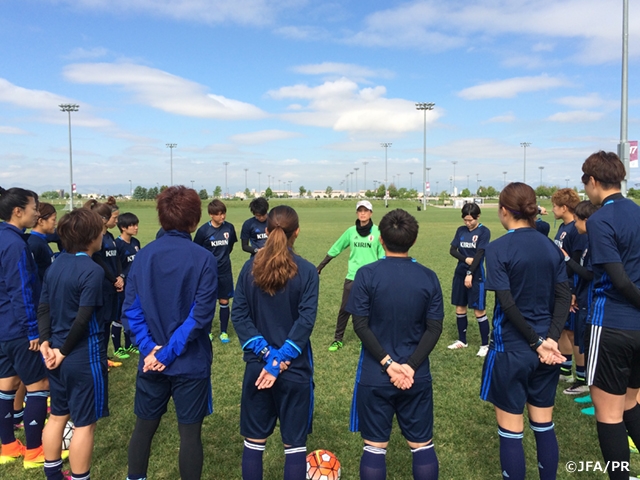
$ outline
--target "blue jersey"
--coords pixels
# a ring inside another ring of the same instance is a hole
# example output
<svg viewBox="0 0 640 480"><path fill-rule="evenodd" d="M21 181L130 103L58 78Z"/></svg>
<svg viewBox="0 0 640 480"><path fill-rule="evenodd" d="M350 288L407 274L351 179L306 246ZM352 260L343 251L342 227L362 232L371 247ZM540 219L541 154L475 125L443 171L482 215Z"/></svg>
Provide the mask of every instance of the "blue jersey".
<svg viewBox="0 0 640 480"><path fill-rule="evenodd" d="M272 296L259 288L255 283L252 273L253 257L245 263L238 278L231 316L234 327L243 348L254 339L262 337L273 347L280 349L287 340L293 343L300 354L280 376L296 383L308 383L313 373L312 351L309 339L316 320L318 301L319 277L315 266L294 253L293 258L298 268L297 274L286 283L285 287ZM247 362L262 362L252 351L245 351L243 359Z"/></svg>
<svg viewBox="0 0 640 480"><path fill-rule="evenodd" d="M122 310L122 321L133 342L141 351L138 371L142 372L145 357L158 345L163 346L155 355L157 360L166 366L162 374L190 378L209 378L211 369L212 349L209 334L217 300L217 266L214 258L209 252L192 243L188 233L171 230L141 249L131 267L125 291L125 299Z"/></svg>
<svg viewBox="0 0 640 480"><path fill-rule="evenodd" d="M536 218L535 226L536 230L543 234L543 235L548 236L548 235L550 231L550 224L540 218Z"/></svg>
<svg viewBox="0 0 640 480"><path fill-rule="evenodd" d="M121 264L123 275L127 276L137 253L140 249L140 242L136 237L131 237L130 242L126 242L120 235L115 241L116 242L117 254Z"/></svg>
<svg viewBox="0 0 640 480"><path fill-rule="evenodd" d="M50 305L51 330L50 343L52 348L61 348L64 344L74 322L80 307L96 307L84 337L75 347L74 351L78 349L88 349L98 355L99 344L104 334L104 328L98 322L97 310L102 304L102 283L104 276L104 271L88 255L81 253L76 254L62 253L54 263L47 271L41 297L41 303Z"/></svg>
<svg viewBox="0 0 640 480"><path fill-rule="evenodd" d="M618 194L607 198L602 207L588 219L588 232L589 246L594 276L594 302L588 322L594 325L626 330L640 330L640 311L627 301L623 295L613 287L611 280L603 268L606 263L622 263L625 271L633 283L640 288L640 206Z"/></svg>
<svg viewBox="0 0 640 480"><path fill-rule="evenodd" d="M561 251L547 238L532 228L520 228L513 230L509 230L507 234L491 242L486 250L487 273L486 286L487 290L499 291L510 290L517 307L525 319L534 329L539 336L546 338L551 324L555 300L555 285L567 280L565 263ZM496 300L493 318L493 327L490 344L490 348L502 352L507 351L530 350L529 345L524 337L506 317L500 303Z"/></svg>
<svg viewBox="0 0 640 480"><path fill-rule="evenodd" d="M576 285L575 292L577 302L580 309L585 309L586 312L589 312L593 299L593 280L587 280L578 276L578 280ZM590 249L588 247L583 250L579 264L591 272L592 268L590 258Z"/></svg>
<svg viewBox="0 0 640 480"><path fill-rule="evenodd" d="M103 282L103 286L105 290L105 293L115 293L115 289L113 285L121 267L118 267L118 254L115 240L112 234L107 231L103 236L101 250L95 253L93 257L99 257L105 265L105 277ZM107 278L111 276L115 279L113 281Z"/></svg>
<svg viewBox="0 0 640 480"><path fill-rule="evenodd" d="M480 223L474 230L470 231L465 225L458 228L450 246L455 247L460 253L466 257L475 257L478 249L484 250L490 241L490 230ZM465 276L470 266L459 260L455 270L455 274ZM481 280L484 278L483 257L473 278Z"/></svg>
<svg viewBox="0 0 640 480"><path fill-rule="evenodd" d="M566 224L561 224L555 237L554 242L558 247L564 249L570 257L574 251L583 251L587 246L587 236L579 234L575 226L575 221L572 221Z"/></svg>
<svg viewBox="0 0 640 480"><path fill-rule="evenodd" d="M439 281L435 273L409 257L386 257L373 263L361 267L356 274L346 308L352 315L365 316L369 318L369 327L382 346L395 362L405 363L415 351L426 329L426 319L443 321L444 313L442 293ZM356 382L362 385L375 386L390 386L388 374L381 371L381 365L366 349L362 349L357 373ZM430 379L430 370L428 357L416 370L414 378Z"/></svg>
<svg viewBox="0 0 640 480"><path fill-rule="evenodd" d="M267 221L259 222L254 216L244 221L241 232L241 240L248 240L251 246L258 249L264 247L267 239L267 235L266 231Z"/></svg>
<svg viewBox="0 0 640 480"><path fill-rule="evenodd" d="M41 285L38 277L37 268L27 242L27 238L20 229L3 221L0 225L0 321L1 341L13 340L28 337L30 341L39 338L37 322L37 302L40 296Z"/></svg>
<svg viewBox="0 0 640 480"><path fill-rule="evenodd" d="M37 268L40 282L42 283L46 271L51 265L55 257L53 252L48 243L47 236L38 232L32 231L28 238L29 247L33 255Z"/></svg>
<svg viewBox="0 0 640 480"><path fill-rule="evenodd" d="M230 257L234 245L237 241L234 225L225 221L217 228L213 226L211 222L204 223L197 231L194 238L194 243L202 246L212 253L217 260L218 272L219 276L228 275L232 275L232 271Z"/></svg>

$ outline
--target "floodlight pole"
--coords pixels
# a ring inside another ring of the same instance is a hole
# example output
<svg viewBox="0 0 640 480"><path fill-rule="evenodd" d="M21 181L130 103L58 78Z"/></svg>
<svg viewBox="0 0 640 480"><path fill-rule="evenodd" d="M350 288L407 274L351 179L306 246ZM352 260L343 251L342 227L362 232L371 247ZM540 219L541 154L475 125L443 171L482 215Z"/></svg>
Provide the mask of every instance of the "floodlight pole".
<svg viewBox="0 0 640 480"><path fill-rule="evenodd" d="M388 206L388 193L389 191L388 178L387 151L388 148L392 146L392 143L383 143L379 144L385 149L385 208L389 207Z"/></svg>
<svg viewBox="0 0 640 480"><path fill-rule="evenodd" d="M367 191L366 182L366 167L369 162L364 161L363 163L364 167L364 173L363 190Z"/></svg>
<svg viewBox="0 0 640 480"><path fill-rule="evenodd" d="M542 186L542 175L544 167L545 166L540 166L538 167L540 171L540 182L539 186Z"/></svg>
<svg viewBox="0 0 640 480"><path fill-rule="evenodd" d="M358 173L359 167L354 167L355 175L355 188L356 198L359 198L358 181Z"/></svg>
<svg viewBox="0 0 640 480"><path fill-rule="evenodd" d="M456 169L456 164L459 162L457 161L452 161L453 167L453 177L452 192L452 196L457 196L456 193Z"/></svg>
<svg viewBox="0 0 640 480"><path fill-rule="evenodd" d="M60 104L59 107L62 111L68 113L68 121L69 143L69 155L70 159L69 163L70 169L70 196L69 211L73 210L73 200L74 196L73 181L72 151L71 121L71 112L77 112L80 106L76 104Z"/></svg>
<svg viewBox="0 0 640 480"><path fill-rule="evenodd" d="M427 110L432 110L436 104L431 102L429 103L416 103L416 109L424 111L424 125L423 148L423 210L427 209L426 208L426 167L426 118L426 114Z"/></svg>
<svg viewBox="0 0 640 480"><path fill-rule="evenodd" d="M225 167L225 186L226 198L229 198L228 188L227 177L227 168L230 162L223 162L223 163Z"/></svg>
<svg viewBox="0 0 640 480"><path fill-rule="evenodd" d="M167 143L165 147L170 148L170 179L171 181L170 186L173 186L173 165L172 154L172 150L177 147L177 144L173 143Z"/></svg>
<svg viewBox="0 0 640 480"><path fill-rule="evenodd" d="M261 196L261 185L260 180L261 172L257 172L258 174L259 179L258 192L258 196Z"/></svg>
<svg viewBox="0 0 640 480"><path fill-rule="evenodd" d="M628 0L623 0L623 18L622 51L622 74L621 99L620 142L618 146L618 154L625 168L625 177L621 184L621 193L625 196L627 195L628 181L630 177L630 147L627 136L628 134L628 29L628 8L629 10Z"/></svg>
<svg viewBox="0 0 640 480"><path fill-rule="evenodd" d="M521 142L520 144L524 149L524 155L523 174L523 183L526 183L526 149L532 144L529 142Z"/></svg>

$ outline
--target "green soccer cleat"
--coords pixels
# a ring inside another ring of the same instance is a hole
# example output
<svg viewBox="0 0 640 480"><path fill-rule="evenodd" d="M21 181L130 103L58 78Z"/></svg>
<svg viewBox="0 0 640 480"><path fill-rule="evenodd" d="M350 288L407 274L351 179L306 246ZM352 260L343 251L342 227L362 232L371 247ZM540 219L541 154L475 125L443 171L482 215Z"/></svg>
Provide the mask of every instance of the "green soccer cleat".
<svg viewBox="0 0 640 480"><path fill-rule="evenodd" d="M594 416L595 414L595 407L589 407L581 410L581 413L590 416Z"/></svg>
<svg viewBox="0 0 640 480"><path fill-rule="evenodd" d="M219 338L221 342L222 343L224 344L229 343L229 337L227 333L225 332L224 332L220 334Z"/></svg>
<svg viewBox="0 0 640 480"><path fill-rule="evenodd" d="M327 351L334 352L338 350L343 347L343 342L335 340L329 347Z"/></svg>
<svg viewBox="0 0 640 480"><path fill-rule="evenodd" d="M583 404L588 403L592 403L592 400L590 395L589 395L573 399L576 403Z"/></svg>
<svg viewBox="0 0 640 480"><path fill-rule="evenodd" d="M139 355L139 349L133 345L131 345L125 350L128 352L126 353Z"/></svg>
<svg viewBox="0 0 640 480"><path fill-rule="evenodd" d="M126 359L130 358L130 356L124 348L121 347L114 352L114 356L120 359Z"/></svg>

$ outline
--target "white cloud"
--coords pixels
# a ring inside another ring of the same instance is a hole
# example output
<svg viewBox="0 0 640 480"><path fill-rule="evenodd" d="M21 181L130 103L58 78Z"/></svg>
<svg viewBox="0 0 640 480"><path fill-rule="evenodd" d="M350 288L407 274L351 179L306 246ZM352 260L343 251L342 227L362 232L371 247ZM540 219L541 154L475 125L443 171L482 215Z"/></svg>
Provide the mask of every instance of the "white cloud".
<svg viewBox="0 0 640 480"><path fill-rule="evenodd" d="M558 77L551 77L544 74L533 77L516 77L508 79L489 82L464 89L458 93L459 97L469 100L473 100L497 98L512 98L521 93L538 91L570 85L568 81Z"/></svg>
<svg viewBox="0 0 640 480"><path fill-rule="evenodd" d="M312 26L283 26L285 27L276 28L273 32L287 39L296 40L312 40L314 41L331 39L331 33L323 28Z"/></svg>
<svg viewBox="0 0 640 480"><path fill-rule="evenodd" d="M15 127L7 126L0 126L0 134L15 135L26 135L28 132L19 128Z"/></svg>
<svg viewBox="0 0 640 480"><path fill-rule="evenodd" d="M375 77L390 78L394 76L393 72L385 69L380 69L376 70L354 64L350 64L331 62L325 62L317 64L310 64L293 67L293 71L298 73L310 75L333 75L341 77L344 76L355 80Z"/></svg>
<svg viewBox="0 0 640 480"><path fill-rule="evenodd" d="M89 49L80 47L74 49L68 54L63 57L70 60L93 59L98 58L106 56L109 52L106 48L100 47L96 47Z"/></svg>
<svg viewBox="0 0 640 480"><path fill-rule="evenodd" d="M76 83L87 84L120 86L134 95L135 100L142 104L170 113L192 117L224 119L230 120L263 118L267 115L258 108L250 104L206 92L208 87L154 68L128 63L86 63L69 65L64 70L64 76L69 80Z"/></svg>
<svg viewBox="0 0 640 480"><path fill-rule="evenodd" d="M231 135L230 140L235 143L247 145L252 145L261 144L273 141L288 139L303 136L298 133L279 130L267 130Z"/></svg>
<svg viewBox="0 0 640 480"><path fill-rule="evenodd" d="M510 113L507 114L493 117L485 121L484 123L511 123L517 120L514 114Z"/></svg>
<svg viewBox="0 0 640 480"><path fill-rule="evenodd" d="M584 96L569 96L560 98L556 100L556 103L575 109L583 109L603 107L612 108L619 108L619 102L605 100L601 98L599 94L595 93L592 93Z"/></svg>
<svg viewBox="0 0 640 480"><path fill-rule="evenodd" d="M573 123L592 122L600 120L604 115L603 113L584 110L575 110L577 111L560 112L552 115L547 119L550 121L564 123Z"/></svg>
<svg viewBox="0 0 640 480"><path fill-rule="evenodd" d="M544 42L540 42L532 46L532 51L537 52L550 52L554 50L556 46L552 43Z"/></svg>
<svg viewBox="0 0 640 480"><path fill-rule="evenodd" d="M307 107L294 113L281 114L282 118L296 123L333 129L337 131L360 132L379 132L396 133L419 130L423 124L423 116L416 111L415 103L410 100L385 98L386 88L382 86L361 89L355 81L344 78L334 81L327 81L320 85L311 87L304 84L283 87L277 90L268 91L268 95L275 99L298 99L308 100ZM432 124L442 114L438 109L428 112L427 121Z"/></svg>

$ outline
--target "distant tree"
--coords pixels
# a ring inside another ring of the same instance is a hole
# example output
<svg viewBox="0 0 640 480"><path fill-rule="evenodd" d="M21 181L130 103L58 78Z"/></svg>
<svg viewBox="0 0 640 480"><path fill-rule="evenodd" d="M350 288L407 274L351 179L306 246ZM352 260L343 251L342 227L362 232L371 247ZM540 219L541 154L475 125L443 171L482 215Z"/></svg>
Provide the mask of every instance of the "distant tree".
<svg viewBox="0 0 640 480"><path fill-rule="evenodd" d="M461 192L460 195L463 197L470 197L471 195L471 193L469 189L468 188L464 188Z"/></svg>
<svg viewBox="0 0 640 480"><path fill-rule="evenodd" d="M201 189L198 193L198 194L202 201L203 200L207 200L208 198L208 193L206 189Z"/></svg>
<svg viewBox="0 0 640 480"><path fill-rule="evenodd" d="M398 196L398 191L395 185L396 184L391 183L389 186L389 196L392 198L397 198Z"/></svg>
<svg viewBox="0 0 640 480"><path fill-rule="evenodd" d="M69 199L70 196L68 192L65 192L64 194L64 198L67 199Z"/></svg>
<svg viewBox="0 0 640 480"><path fill-rule="evenodd" d="M333 190L334 189L330 186L327 186L326 190L325 188L325 194L329 197L331 197Z"/></svg>
<svg viewBox="0 0 640 480"><path fill-rule="evenodd" d="M133 192L133 198L136 200L143 200L147 198L147 189L143 187L139 186L136 186Z"/></svg>
<svg viewBox="0 0 640 480"><path fill-rule="evenodd" d="M250 199L255 198L255 197L249 189L250 188L246 188L244 191L244 194L247 199Z"/></svg>
<svg viewBox="0 0 640 480"><path fill-rule="evenodd" d="M381 184L379 184L381 185L377 188L375 196L378 198L384 198L386 194L386 192L385 185Z"/></svg>
<svg viewBox="0 0 640 480"><path fill-rule="evenodd" d="M418 193L416 189L409 189L406 194L406 198L409 198L414 199L418 197Z"/></svg>
<svg viewBox="0 0 640 480"><path fill-rule="evenodd" d="M166 185L162 185L161 187L160 185L159 193L165 192L164 191L168 188L170 188Z"/></svg>
<svg viewBox="0 0 640 480"><path fill-rule="evenodd" d="M155 187L149 188L147 191L147 196L146 198L150 200L155 200L159 194L159 190L157 186Z"/></svg>
<svg viewBox="0 0 640 480"><path fill-rule="evenodd" d="M273 191L270 187L267 187L267 189L265 191L264 197L268 199L273 197L274 196Z"/></svg>
<svg viewBox="0 0 640 480"><path fill-rule="evenodd" d="M300 197L304 197L306 192L307 192L304 186L300 186L299 189L299 193Z"/></svg>
<svg viewBox="0 0 640 480"><path fill-rule="evenodd" d="M490 186L486 188L486 195L489 197L496 197L498 194L497 190L494 187Z"/></svg>
<svg viewBox="0 0 640 480"><path fill-rule="evenodd" d="M365 197L370 198L374 197L376 193L370 190L366 190L365 195Z"/></svg>
<svg viewBox="0 0 640 480"><path fill-rule="evenodd" d="M632 187L633 188L629 188L627 193L628 195L628 197L636 199L640 198L640 190L636 189Z"/></svg>
<svg viewBox="0 0 640 480"><path fill-rule="evenodd" d="M39 195L40 198L45 199L59 199L60 195L58 191L46 191Z"/></svg>
<svg viewBox="0 0 640 480"><path fill-rule="evenodd" d="M213 197L216 198L220 198L222 195L222 190L221 186L216 186L213 191Z"/></svg>

